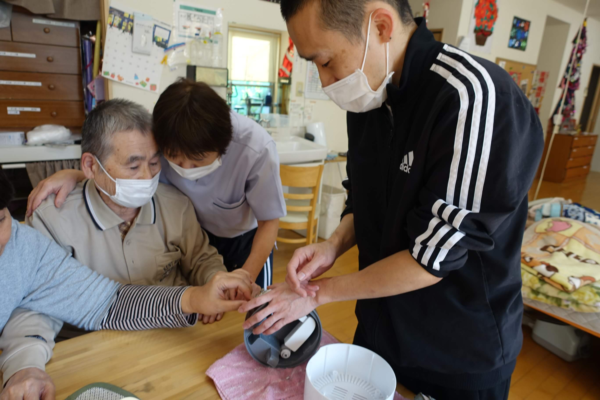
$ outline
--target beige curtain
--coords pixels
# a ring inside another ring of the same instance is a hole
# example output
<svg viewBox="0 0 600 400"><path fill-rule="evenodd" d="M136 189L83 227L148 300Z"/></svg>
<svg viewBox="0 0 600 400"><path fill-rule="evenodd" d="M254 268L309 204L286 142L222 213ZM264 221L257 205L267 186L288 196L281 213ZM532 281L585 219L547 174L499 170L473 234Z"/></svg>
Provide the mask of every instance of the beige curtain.
<svg viewBox="0 0 600 400"><path fill-rule="evenodd" d="M42 14L52 18L86 21L91 20L101 20L101 15L100 0L4 0L5 2L16 6L20 6L35 14Z"/></svg>
<svg viewBox="0 0 600 400"><path fill-rule="evenodd" d="M61 170L68 169L75 169L80 170L80 160L63 160L61 161L52 161L44 162L26 163L26 169L31 183L34 188L39 184L39 182L48 177Z"/></svg>

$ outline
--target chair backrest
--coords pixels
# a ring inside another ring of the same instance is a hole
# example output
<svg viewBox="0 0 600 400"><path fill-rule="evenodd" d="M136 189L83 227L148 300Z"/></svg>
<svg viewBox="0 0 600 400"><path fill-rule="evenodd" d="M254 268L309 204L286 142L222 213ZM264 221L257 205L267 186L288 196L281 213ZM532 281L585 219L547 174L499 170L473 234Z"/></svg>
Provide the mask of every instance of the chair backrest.
<svg viewBox="0 0 600 400"><path fill-rule="evenodd" d="M312 188L319 186L324 165L320 165L312 167L300 167L284 165L280 165L280 172L282 186L306 188Z"/></svg>
<svg viewBox="0 0 600 400"><path fill-rule="evenodd" d="M282 185L292 188L297 188L310 189L310 193L283 193L286 200L286 208L288 212L304 212L308 213L306 222L290 223L280 224L280 228L285 229L306 229L306 244L310 244L317 238L315 217L317 219L317 205L322 175L325 166L321 164L322 165L301 167L282 165L280 167L280 174ZM282 238L278 236L277 240L286 243L301 243L305 239L290 239Z"/></svg>

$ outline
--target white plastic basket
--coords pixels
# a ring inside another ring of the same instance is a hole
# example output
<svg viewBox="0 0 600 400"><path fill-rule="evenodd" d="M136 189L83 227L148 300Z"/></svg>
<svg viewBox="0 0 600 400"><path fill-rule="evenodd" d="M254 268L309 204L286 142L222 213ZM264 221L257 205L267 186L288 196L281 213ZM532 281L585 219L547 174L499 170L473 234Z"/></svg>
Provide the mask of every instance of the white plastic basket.
<svg viewBox="0 0 600 400"><path fill-rule="evenodd" d="M371 351L359 346L344 344L331 344L323 347L312 357L307 366L306 373L304 400L393 400L396 388L396 377L391 367L383 358Z"/></svg>
<svg viewBox="0 0 600 400"><path fill-rule="evenodd" d="M327 218L336 218L339 220L345 208L346 196L345 190L335 187L328 185L323 185L322 189L321 210L321 215Z"/></svg>

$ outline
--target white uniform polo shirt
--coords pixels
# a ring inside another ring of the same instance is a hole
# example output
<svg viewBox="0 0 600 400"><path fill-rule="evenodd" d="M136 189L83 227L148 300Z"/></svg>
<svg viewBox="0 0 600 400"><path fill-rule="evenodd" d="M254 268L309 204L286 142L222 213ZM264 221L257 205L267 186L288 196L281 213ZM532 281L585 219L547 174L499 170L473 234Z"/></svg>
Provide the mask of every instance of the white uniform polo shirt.
<svg viewBox="0 0 600 400"><path fill-rule="evenodd" d="M210 174L196 181L191 181L182 177L173 170L165 159L162 160L161 182L172 184L191 199L196 211L198 220L204 229L219 237L232 238L243 234L257 227L257 221L277 219L286 215L286 211L279 171L279 159L275 143L266 130L254 121L232 111L233 138L222 158L222 166Z"/></svg>

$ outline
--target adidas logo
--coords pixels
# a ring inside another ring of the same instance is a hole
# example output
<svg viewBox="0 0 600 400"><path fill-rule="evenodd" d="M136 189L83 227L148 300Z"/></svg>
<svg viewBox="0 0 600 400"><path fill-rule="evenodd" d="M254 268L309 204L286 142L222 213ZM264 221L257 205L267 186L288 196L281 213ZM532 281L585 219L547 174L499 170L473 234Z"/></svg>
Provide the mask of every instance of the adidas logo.
<svg viewBox="0 0 600 400"><path fill-rule="evenodd" d="M414 151L412 151L405 155L404 156L403 161L401 165L400 166L400 170L408 174L410 174L410 172L413 162L414 157L413 152Z"/></svg>

